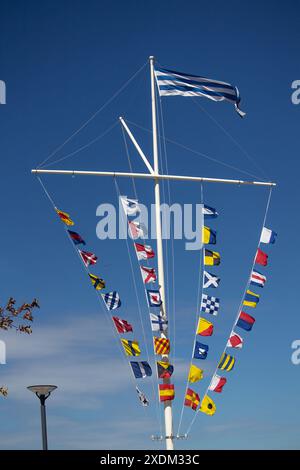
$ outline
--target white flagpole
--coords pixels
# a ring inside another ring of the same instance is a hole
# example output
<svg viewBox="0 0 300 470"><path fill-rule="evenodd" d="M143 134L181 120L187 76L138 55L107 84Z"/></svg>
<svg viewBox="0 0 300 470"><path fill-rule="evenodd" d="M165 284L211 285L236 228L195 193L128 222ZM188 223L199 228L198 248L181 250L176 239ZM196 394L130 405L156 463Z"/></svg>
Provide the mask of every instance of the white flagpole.
<svg viewBox="0 0 300 470"><path fill-rule="evenodd" d="M155 190L155 203L156 225L157 249L158 271L158 280L160 287L160 291L162 302L162 313L165 319L167 319L164 274L163 248L162 241L161 217L160 206L160 185L159 178L155 178L154 188ZM151 92L152 114L153 142L154 174L159 175L158 149L157 138L156 104L155 87L154 62L154 56L149 57L151 78ZM172 401L164 401L165 434L166 444L166 450L174 450L173 433ZM170 383L170 379L164 379L162 383L166 384ZM161 337L166 338L167 336L167 332L161 333ZM164 355L163 360L168 361L168 355Z"/></svg>

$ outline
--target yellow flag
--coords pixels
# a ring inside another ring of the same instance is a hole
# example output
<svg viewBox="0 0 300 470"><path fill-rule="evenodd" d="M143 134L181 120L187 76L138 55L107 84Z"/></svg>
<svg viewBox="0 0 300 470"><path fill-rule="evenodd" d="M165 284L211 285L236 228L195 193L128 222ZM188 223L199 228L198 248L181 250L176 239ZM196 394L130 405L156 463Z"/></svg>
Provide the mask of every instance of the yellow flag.
<svg viewBox="0 0 300 470"><path fill-rule="evenodd" d="M199 318L199 320L196 334L203 336L211 336L213 333L213 323L203 318Z"/></svg>
<svg viewBox="0 0 300 470"><path fill-rule="evenodd" d="M204 261L204 265L214 266L215 265L219 265L220 263L221 257L220 259L220 254L217 252L206 249L205 250Z"/></svg>
<svg viewBox="0 0 300 470"><path fill-rule="evenodd" d="M139 356L141 353L140 347L138 342L133 340L120 339L123 346L125 353L129 356Z"/></svg>
<svg viewBox="0 0 300 470"><path fill-rule="evenodd" d="M212 399L208 396L206 395L203 399L200 406L199 411L200 411L208 415L214 415L214 414L216 411L216 406Z"/></svg>
<svg viewBox="0 0 300 470"><path fill-rule="evenodd" d="M206 226L203 227L202 236L202 243L205 244L216 244L216 232L210 228Z"/></svg>
<svg viewBox="0 0 300 470"><path fill-rule="evenodd" d="M203 370L194 365L191 365L189 373L188 381L191 383L194 383L202 379L203 377Z"/></svg>
<svg viewBox="0 0 300 470"><path fill-rule="evenodd" d="M71 219L69 214L56 208L55 209L55 210L60 218L62 222L63 222L67 225L70 226L74 225L74 223L72 219Z"/></svg>

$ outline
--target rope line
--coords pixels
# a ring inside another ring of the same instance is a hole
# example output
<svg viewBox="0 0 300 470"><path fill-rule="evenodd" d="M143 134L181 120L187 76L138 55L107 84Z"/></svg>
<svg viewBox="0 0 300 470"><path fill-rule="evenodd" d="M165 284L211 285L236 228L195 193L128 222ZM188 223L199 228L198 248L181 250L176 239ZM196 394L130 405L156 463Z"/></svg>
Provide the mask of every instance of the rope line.
<svg viewBox="0 0 300 470"><path fill-rule="evenodd" d="M94 289L97 299L101 308L105 315L106 320L109 324L113 323L114 328L113 329L113 334L119 349L123 362L128 365L131 371L130 378L136 390L137 383L138 383L136 378L134 377L132 369L130 364L130 360L127 360L124 355L124 351L121 345L120 336L116 329L114 322L105 305L103 297L98 295L95 289ZM72 246L80 260L82 265L87 273L90 274L90 271L84 263L78 251L69 236L67 232L67 227L64 226L64 231ZM44 184L41 180L38 175L38 179L46 195L55 210L57 207L49 193ZM145 408L147 407L142 407Z"/></svg>
<svg viewBox="0 0 300 470"><path fill-rule="evenodd" d="M230 132L226 130L222 124L204 108L201 105L194 97L193 101L196 106L202 110L202 112L206 114L222 131L236 146L246 157L256 168L261 174L265 180L269 179L262 167L256 162L256 161L236 139L232 136Z"/></svg>
<svg viewBox="0 0 300 470"><path fill-rule="evenodd" d="M259 176L251 173L247 171L226 163L220 160L198 151L174 140L166 137L166 141L187 151L191 152L191 153L209 160L219 164L223 166L234 170L252 177L259 180ZM129 123L136 127L149 133L152 133L152 130L138 124L132 121L127 120L128 122Z"/></svg>
<svg viewBox="0 0 300 470"><path fill-rule="evenodd" d="M153 393L154 399L157 394L157 400L155 400L156 404L156 409L157 419L159 423L160 433L162 435L162 420L160 412L159 390L157 386L157 391L155 394L154 387L154 379L152 375L152 381ZM125 132L123 126L121 125L122 132L124 143L126 153L130 171L133 173L133 169L132 165L128 146ZM135 180L132 176L131 180L132 180L133 189L136 200L140 201L139 200L135 182ZM152 341L153 349L153 353L154 357L153 360L155 365L157 381L159 380L157 367L156 366L156 360L154 347L154 343ZM148 303L145 284L143 285L144 289L145 297L148 305ZM147 267L151 267L148 257L145 261L147 265ZM140 266L136 250L134 250L137 258L139 268L140 270ZM150 317L149 313L149 322L152 331L152 326ZM143 235L142 239L145 245L146 240ZM118 190L119 194L120 194L119 186L117 185ZM117 182L115 179L116 183L117 184Z"/></svg>
<svg viewBox="0 0 300 470"><path fill-rule="evenodd" d="M145 67L149 63L147 61L111 96L106 102L102 105L76 130L61 144L52 151L50 155L43 160L36 168L41 168L45 164L55 155L83 129L100 113L128 86Z"/></svg>
<svg viewBox="0 0 300 470"><path fill-rule="evenodd" d="M126 242L129 261L130 262L131 272L136 298L138 309L139 316L142 329L142 331L145 347L147 359L150 364L150 356L147 343L146 334L142 315L137 286L130 249L127 237L126 238ZM154 384L154 378L152 374L151 381L154 401L157 403L155 399L156 396ZM114 180L115 183L116 193L119 199L121 195L119 187L116 178ZM157 413L157 418L159 426L161 432L162 428L161 419L160 413ZM123 223L127 221L125 215L122 210L122 219ZM159 410L156 406L156 411ZM155 369L156 367L156 361L155 363Z"/></svg>
<svg viewBox="0 0 300 470"><path fill-rule="evenodd" d="M238 309L237 315L234 322L229 334L229 336L234 329L238 320L242 307L246 292L249 287L252 272L255 264L256 256L257 251L260 246L260 237L259 239L251 267L251 268L241 300ZM265 225L266 220L270 204L272 192L272 186L269 190L266 207L263 219L262 230ZM186 434L189 434L199 412L200 412L200 407L195 414L187 430ZM215 369L210 382L202 399L204 399L208 392L213 379L218 369L219 360ZM225 353L228 347L227 344L228 340L227 338L224 349L220 356ZM261 236L262 229L259 236Z"/></svg>
<svg viewBox="0 0 300 470"><path fill-rule="evenodd" d="M193 362L194 356L194 352L197 339L197 328L199 320L202 316L200 311L200 317L199 314L200 296L202 296L203 288L203 282L204 260L204 254L205 246L203 242L202 247L202 251L200 259L198 275L196 307L195 309L196 313L194 331L195 331L193 344L191 357L189 365L188 374L185 389L182 407L181 411L179 424L177 434L179 437L183 418L185 407L184 403L189 383L189 372ZM201 182L201 204L203 204L203 185ZM203 216L203 226L201 232L202 233L204 226L204 214Z"/></svg>
<svg viewBox="0 0 300 470"><path fill-rule="evenodd" d="M172 295L173 296L169 295L169 307L172 303L172 307L171 311L172 313L173 333L173 349L172 347L173 352L172 357L173 357L174 369L176 370L175 364L176 360L176 312L175 279L175 256L173 232L173 228L171 224L170 230L171 252L171 269L172 275L171 279L172 291ZM163 153L165 158L166 174L169 175L168 164L168 156L165 135L165 128L163 111L161 98L159 97L160 122L161 122L162 131ZM170 208L171 206L171 193L170 182L171 181L167 180L167 184L168 202Z"/></svg>
<svg viewBox="0 0 300 470"><path fill-rule="evenodd" d="M70 153L60 158L49 163L44 164L42 168L46 168L52 165L65 160L75 155L89 147L109 133L109 132L117 126L118 122L119 121L117 121L112 124L104 131L93 139L87 143Z"/></svg>

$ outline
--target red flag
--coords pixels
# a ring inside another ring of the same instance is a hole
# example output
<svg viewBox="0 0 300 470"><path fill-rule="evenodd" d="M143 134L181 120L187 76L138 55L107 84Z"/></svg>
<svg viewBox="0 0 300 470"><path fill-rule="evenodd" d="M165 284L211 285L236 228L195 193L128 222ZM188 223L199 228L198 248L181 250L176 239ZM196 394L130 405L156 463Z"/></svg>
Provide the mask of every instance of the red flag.
<svg viewBox="0 0 300 470"><path fill-rule="evenodd" d="M216 374L215 374L213 378L209 387L209 390L219 393L221 393L224 385L226 384L227 380L225 377L221 377Z"/></svg>
<svg viewBox="0 0 300 470"><path fill-rule="evenodd" d="M159 391L160 401L162 402L172 400L174 399L175 395L174 385L172 384L159 384Z"/></svg>
<svg viewBox="0 0 300 470"><path fill-rule="evenodd" d="M150 268L142 266L141 267L141 271L144 283L146 284L155 282L157 279L156 273L154 268Z"/></svg>
<svg viewBox="0 0 300 470"><path fill-rule="evenodd" d="M133 221L128 221L129 228L130 234L133 239L142 238L146 238L147 235L146 230L143 225L142 226L139 222Z"/></svg>
<svg viewBox="0 0 300 470"><path fill-rule="evenodd" d="M90 266L88 265L92 265L96 264L97 260L98 259L96 255L92 253L80 250L78 250L81 257L86 267Z"/></svg>
<svg viewBox="0 0 300 470"><path fill-rule="evenodd" d="M114 316L112 317L118 332L121 333L132 332L133 330L132 325L130 324L125 320L123 320L117 317Z"/></svg>
<svg viewBox="0 0 300 470"><path fill-rule="evenodd" d="M145 259L149 259L154 257L155 255L154 251L152 250L151 246L135 243L135 247L138 259L140 260Z"/></svg>
<svg viewBox="0 0 300 470"><path fill-rule="evenodd" d="M259 265L266 266L268 263L268 255L260 249L258 248L255 261L256 264L261 264Z"/></svg>
<svg viewBox="0 0 300 470"><path fill-rule="evenodd" d="M232 331L229 340L228 338L227 347L239 348L242 348L243 344L243 340L242 337L233 331Z"/></svg>

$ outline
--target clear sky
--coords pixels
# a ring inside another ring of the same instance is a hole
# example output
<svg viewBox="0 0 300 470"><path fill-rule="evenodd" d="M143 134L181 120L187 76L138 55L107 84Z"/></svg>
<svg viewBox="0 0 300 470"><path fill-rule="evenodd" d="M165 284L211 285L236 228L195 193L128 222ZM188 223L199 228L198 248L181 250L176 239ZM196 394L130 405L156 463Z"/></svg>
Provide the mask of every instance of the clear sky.
<svg viewBox="0 0 300 470"><path fill-rule="evenodd" d="M162 103L166 137L229 165L223 166L172 144L166 143L169 173L250 179L267 178L279 183L273 193L267 224L278 233L277 244L268 248L270 263L264 271L268 278L255 314L257 320L252 333L244 333L245 349L236 353L237 362L221 395L213 394L218 409L214 417L198 416L188 440L178 442L176 446L188 449L299 448L299 378L300 368L291 363L291 343L300 337L300 323L298 311L298 279L299 251L295 242L300 229L298 210L298 134L300 107L291 103L291 83L299 78L299 4L290 0L282 3L251 1L240 2L164 1L21 1L1 3L0 78L7 84L7 104L0 106L1 134L1 285L0 296L2 304L12 294L19 303L37 296L42 309L35 314L33 336L20 336L12 332L0 334L7 342L7 365L1 365L1 382L9 387L10 397L1 400L0 449L36 449L40 447L40 430L38 402L25 388L32 383L54 383L59 387L48 402L49 446L58 449L162 448L148 437L160 432L149 378L139 385L149 396L152 405L146 411L139 405L128 368L124 363L105 313L99 304L61 225L35 177L29 173L111 97L142 65L146 65L136 79L81 132L53 157L52 161L65 156L99 136L122 115L144 128L151 128L148 56L155 55L160 64L172 69L222 80L238 85L242 97L241 108L248 115L242 121L229 103L216 103L203 99L165 98ZM222 265L214 270L222 279L219 295L222 307L215 321L215 335L209 339L210 353L205 365L206 379L195 388L202 397L235 318L257 244L268 193L266 189L205 184L204 201L218 210L221 216L210 224L219 232L217 248L222 254ZM113 180L96 178L47 176L43 180L58 207L71 213L76 223L74 227L88 242L87 247L98 255L99 263L93 271L106 279L109 290L118 289L123 301L119 316L133 322L136 337L146 351L125 241L100 241L96 236L96 209L100 203L118 203ZM200 254L195 251L184 251L184 241L176 241L174 258L176 295L173 303L171 245L167 244L169 266L167 283L172 329L175 317L176 350L172 352L175 369L174 431L177 431L194 332ZM107 135L83 151L50 167L73 169L129 170L120 128L117 124ZM194 203L201 201L201 187L196 184L175 183L170 186L171 202ZM147 204L153 202L152 184L137 182L138 199ZM136 261L134 269L142 317L147 320L148 313ZM152 159L150 134L136 127L132 127L146 154ZM134 196L131 180L118 182L122 193ZM144 171L143 165L130 145L133 170ZM181 432L185 432L194 413L186 408ZM146 342L151 352L151 330L146 320ZM244 174L228 166L240 168Z"/></svg>

